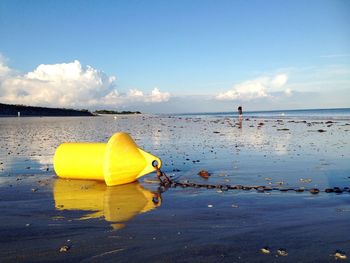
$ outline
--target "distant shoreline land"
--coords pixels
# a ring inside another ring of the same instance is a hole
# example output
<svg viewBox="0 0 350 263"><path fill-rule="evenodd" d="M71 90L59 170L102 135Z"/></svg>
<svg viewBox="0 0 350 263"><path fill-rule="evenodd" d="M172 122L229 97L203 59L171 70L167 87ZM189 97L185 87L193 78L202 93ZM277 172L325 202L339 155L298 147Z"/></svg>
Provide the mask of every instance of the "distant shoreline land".
<svg viewBox="0 0 350 263"><path fill-rule="evenodd" d="M102 110L98 110L93 113L86 109L76 109L56 108L42 107L34 106L18 105L6 104L0 103L0 117L23 117L38 116L42 117L49 116L96 116L102 114L142 114L138 111L133 112L131 111L122 111Z"/></svg>
<svg viewBox="0 0 350 263"><path fill-rule="evenodd" d="M120 111L104 110L97 110L93 113L96 114L109 114L113 115L124 114L141 114L141 112L139 111Z"/></svg>

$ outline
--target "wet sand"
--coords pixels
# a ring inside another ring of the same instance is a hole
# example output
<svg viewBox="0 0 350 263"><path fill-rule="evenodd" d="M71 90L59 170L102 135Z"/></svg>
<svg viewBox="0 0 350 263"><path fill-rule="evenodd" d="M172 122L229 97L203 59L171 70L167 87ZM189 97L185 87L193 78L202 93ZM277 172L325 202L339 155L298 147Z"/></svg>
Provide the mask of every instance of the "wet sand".
<svg viewBox="0 0 350 263"><path fill-rule="evenodd" d="M45 262L50 261L83 262L335 262L333 255L337 249L350 256L350 192L339 194L322 192L318 194L272 191L260 193L256 191L208 189L200 188L170 188L161 195L158 203L151 201L158 188L154 172L142 178L136 183L119 187L106 187L103 183L95 182L57 179L53 170L52 159L56 148L61 142L71 141L106 142L113 133L120 131L128 132L140 147L163 159L163 172L180 182L193 182L201 184L256 185L284 188L313 188L324 189L332 187L350 187L350 120L270 119L244 119L241 127L234 118L207 116L139 116L55 118L0 118L0 262ZM197 176L200 170L207 170L211 176L207 179ZM280 247L287 251L288 256L275 256ZM260 249L268 246L271 254L263 254Z"/></svg>

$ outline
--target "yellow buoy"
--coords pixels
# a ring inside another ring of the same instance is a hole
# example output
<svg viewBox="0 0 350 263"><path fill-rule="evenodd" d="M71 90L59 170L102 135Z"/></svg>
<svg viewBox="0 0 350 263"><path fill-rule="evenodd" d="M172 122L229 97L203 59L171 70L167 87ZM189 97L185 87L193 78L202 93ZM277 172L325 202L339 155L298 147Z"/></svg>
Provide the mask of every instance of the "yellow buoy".
<svg viewBox="0 0 350 263"><path fill-rule="evenodd" d="M81 179L104 180L108 186L120 185L135 181L140 177L156 170L152 164L156 161L159 167L161 166L161 160L157 157L140 149L129 135L125 133L120 132L113 135L109 140L107 144L103 143L63 143L57 148L54 157L54 169L57 175L62 178Z"/></svg>

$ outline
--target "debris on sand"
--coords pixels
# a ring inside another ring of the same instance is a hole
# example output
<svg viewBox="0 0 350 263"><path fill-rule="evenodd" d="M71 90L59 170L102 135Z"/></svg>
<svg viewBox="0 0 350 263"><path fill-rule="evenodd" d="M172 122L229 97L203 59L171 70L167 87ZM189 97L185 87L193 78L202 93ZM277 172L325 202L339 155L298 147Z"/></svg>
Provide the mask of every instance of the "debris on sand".
<svg viewBox="0 0 350 263"><path fill-rule="evenodd" d="M202 170L197 174L203 178L208 179L210 175L208 171L204 170Z"/></svg>

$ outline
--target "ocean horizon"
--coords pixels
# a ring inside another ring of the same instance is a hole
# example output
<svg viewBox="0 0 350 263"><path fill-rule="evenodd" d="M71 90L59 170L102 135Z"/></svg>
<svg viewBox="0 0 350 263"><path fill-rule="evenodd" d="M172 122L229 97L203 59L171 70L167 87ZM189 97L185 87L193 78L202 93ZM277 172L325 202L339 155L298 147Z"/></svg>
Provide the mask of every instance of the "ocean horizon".
<svg viewBox="0 0 350 263"><path fill-rule="evenodd" d="M292 118L321 119L329 119L350 120L350 108L328 108L326 109L301 109L279 110L271 110L249 111L243 111L243 116L247 118L287 118L285 119ZM207 112L187 113L183 113L169 114L175 116L202 116L225 117L236 116L238 115L237 111L231 111L229 112Z"/></svg>

